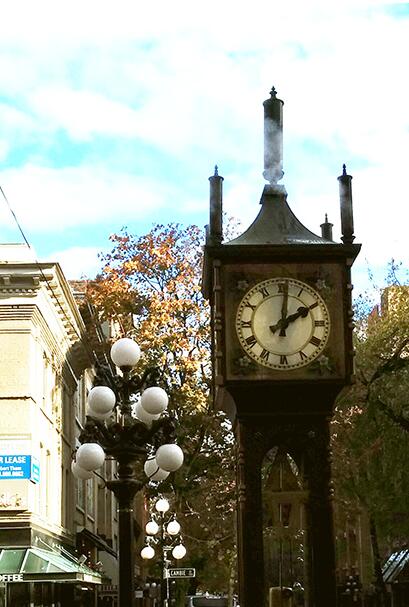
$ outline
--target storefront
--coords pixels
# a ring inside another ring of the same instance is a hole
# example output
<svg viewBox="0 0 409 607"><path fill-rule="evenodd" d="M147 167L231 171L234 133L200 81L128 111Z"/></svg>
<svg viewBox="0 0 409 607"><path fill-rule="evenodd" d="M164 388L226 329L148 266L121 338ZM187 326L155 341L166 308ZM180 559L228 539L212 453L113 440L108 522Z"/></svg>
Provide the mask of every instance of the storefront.
<svg viewBox="0 0 409 607"><path fill-rule="evenodd" d="M39 604L43 607L97 607L97 595L96 588L101 584L102 578L100 574L86 566L74 557L68 557L57 551L46 550L35 547L28 548L10 548L0 549L0 607L35 607Z"/></svg>
<svg viewBox="0 0 409 607"><path fill-rule="evenodd" d="M405 548L396 552L392 553L383 566L382 571L384 582L391 597L391 607L406 607L409 603L409 549Z"/></svg>

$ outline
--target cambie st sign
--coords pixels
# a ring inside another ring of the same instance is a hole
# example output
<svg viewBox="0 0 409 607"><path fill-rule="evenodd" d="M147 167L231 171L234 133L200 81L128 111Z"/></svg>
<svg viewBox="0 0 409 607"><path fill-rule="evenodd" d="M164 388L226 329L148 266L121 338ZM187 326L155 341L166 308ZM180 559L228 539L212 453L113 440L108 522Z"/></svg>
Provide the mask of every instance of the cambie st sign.
<svg viewBox="0 0 409 607"><path fill-rule="evenodd" d="M177 578L191 578L195 577L195 569L193 568L168 568L165 573L165 577L170 578L176 579Z"/></svg>

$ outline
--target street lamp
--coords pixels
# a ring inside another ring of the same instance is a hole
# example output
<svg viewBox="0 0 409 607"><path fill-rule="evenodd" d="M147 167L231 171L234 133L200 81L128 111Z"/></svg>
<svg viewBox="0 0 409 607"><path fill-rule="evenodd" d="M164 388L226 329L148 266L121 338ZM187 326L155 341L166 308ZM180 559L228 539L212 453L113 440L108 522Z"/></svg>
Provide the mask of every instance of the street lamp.
<svg viewBox="0 0 409 607"><path fill-rule="evenodd" d="M133 504L135 495L150 480L161 481L183 464L183 452L175 443L175 421L167 411L168 397L163 389L155 385L160 377L157 368L148 368L140 377L132 371L141 356L139 346L130 338L121 338L111 347L111 359L120 370L120 374L113 375L108 367L98 366L93 387L88 396L87 421L79 437L81 445L76 452L71 471L78 479L88 479L104 463L106 454L117 461L116 479L105 482L107 488L113 492L118 501L119 569L119 607L131 607L134 603L134 593ZM139 395L139 401L132 398Z"/></svg>
<svg viewBox="0 0 409 607"><path fill-rule="evenodd" d="M348 604L355 603L359 601L361 589L361 585L359 577L353 570L351 574L347 576L344 587L343 593L349 600Z"/></svg>
<svg viewBox="0 0 409 607"><path fill-rule="evenodd" d="M170 551L175 560L181 560L186 554L186 549L182 542L180 533L181 527L173 514L168 519L164 518L170 507L168 500L164 498L159 498L155 504L155 509L157 513L152 515L145 527L147 543L141 551L141 555L143 559L148 560L154 558L155 554L154 546L158 545L161 551L161 573L162 577L161 586L161 597L162 607L168 607L170 594L169 587L169 577L168 570L170 561L168 555Z"/></svg>

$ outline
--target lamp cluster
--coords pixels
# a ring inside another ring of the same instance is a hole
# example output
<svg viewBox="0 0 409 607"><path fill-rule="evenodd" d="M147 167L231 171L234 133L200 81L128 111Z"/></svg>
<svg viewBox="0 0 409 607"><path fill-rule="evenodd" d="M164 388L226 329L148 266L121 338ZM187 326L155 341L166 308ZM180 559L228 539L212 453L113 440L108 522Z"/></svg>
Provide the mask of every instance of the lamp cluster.
<svg viewBox="0 0 409 607"><path fill-rule="evenodd" d="M167 552L171 551L173 558L180 561L186 554L186 549L182 542L182 538L180 534L181 528L175 516L165 521L164 517L170 506L168 500L164 498L159 498L155 504L155 508L160 518L159 524L154 514L145 526L147 544L141 551L142 559L149 560L155 557L155 550L152 544L160 543L164 554L165 566L166 569ZM157 537L160 533L160 539Z"/></svg>
<svg viewBox="0 0 409 607"><path fill-rule="evenodd" d="M89 392L87 403L87 416L93 420L90 427L94 432L88 435L85 442L78 448L72 466L73 475L80 479L90 479L94 472L104 465L106 451L111 445L105 424L111 419L114 412L118 407L123 417L122 429L126 427L129 435L130 425L134 425L132 432L134 437L139 433L135 430L135 424L142 424L146 429L150 429L150 433L146 434L146 441L160 429L158 424L154 425L161 417L168 407L168 396L164 390L157 386L145 386L146 375L139 382L129 373L140 359L141 353L139 346L130 338L122 338L113 344L110 354L113 362L121 371L123 375L113 378L115 391L109 385L96 385ZM144 465L144 471L149 480L158 481L164 480L172 472L176 471L182 466L184 457L183 452L177 444L173 443L163 444L153 453L152 448L147 451L148 456ZM135 399L130 399L135 392L139 397ZM99 438L98 443L92 440L93 436ZM117 423L113 431L118 432Z"/></svg>

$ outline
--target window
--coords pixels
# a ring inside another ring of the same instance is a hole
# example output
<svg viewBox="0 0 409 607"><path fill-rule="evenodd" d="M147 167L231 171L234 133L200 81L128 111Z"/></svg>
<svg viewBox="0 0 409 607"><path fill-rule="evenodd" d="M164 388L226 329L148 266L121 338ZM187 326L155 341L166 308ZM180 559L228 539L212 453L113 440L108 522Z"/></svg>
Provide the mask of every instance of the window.
<svg viewBox="0 0 409 607"><path fill-rule="evenodd" d="M87 486L86 484L87 490L87 515L93 518L94 518L95 514L95 509L94 488L94 480L93 478L86 480Z"/></svg>
<svg viewBox="0 0 409 607"><path fill-rule="evenodd" d="M77 479L76 482L76 504L80 509L84 511L85 509L85 481L83 480Z"/></svg>
<svg viewBox="0 0 409 607"><path fill-rule="evenodd" d="M43 387L42 406L44 411L51 417L52 405L52 388L53 384L52 369L51 363L46 353L44 351L43 356Z"/></svg>
<svg viewBox="0 0 409 607"><path fill-rule="evenodd" d="M73 395L73 403L75 415L76 419L80 419L80 398L79 396L81 387L82 379L83 378L81 378Z"/></svg>
<svg viewBox="0 0 409 607"><path fill-rule="evenodd" d="M72 509L71 500L71 495L70 474L66 468L63 476L64 482L64 490L63 509L64 507L63 518L65 527L69 528L71 521L71 513Z"/></svg>

